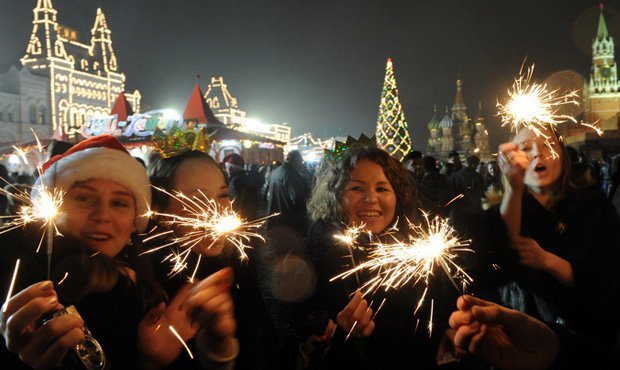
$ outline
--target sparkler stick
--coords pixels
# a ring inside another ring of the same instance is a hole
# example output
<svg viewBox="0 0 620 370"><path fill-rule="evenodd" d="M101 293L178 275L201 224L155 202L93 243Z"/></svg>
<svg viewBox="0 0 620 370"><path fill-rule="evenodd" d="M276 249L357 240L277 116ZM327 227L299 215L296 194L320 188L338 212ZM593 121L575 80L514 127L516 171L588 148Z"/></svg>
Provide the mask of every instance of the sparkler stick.
<svg viewBox="0 0 620 370"><path fill-rule="evenodd" d="M349 338L353 331L356 327L358 323L357 319L353 324L347 335L348 336L346 336L344 341L346 342Z"/></svg>
<svg viewBox="0 0 620 370"><path fill-rule="evenodd" d="M175 329L173 326L169 325L168 328L184 347L191 359L195 358L194 357L193 354L190 349L180 335Z"/></svg>
<svg viewBox="0 0 620 370"><path fill-rule="evenodd" d="M151 215L160 216L169 227L182 227L189 230L181 236L174 236L171 241L143 253L148 253L177 244L180 249L171 253L166 259L173 262L174 266L170 274L173 275L179 273L187 267L187 261L194 247L205 241L209 243L206 250L224 241L229 242L240 254L240 260L246 260L248 256L245 250L251 247L247 244L252 238L265 239L257 232L268 218L278 215L272 215L248 222L239 217L231 208L223 207L214 200L207 197L202 191L198 189L198 195L190 197L178 191L171 192L155 187L155 189L164 193L180 203L185 214L181 215L150 211ZM174 230L167 230L152 235L144 240L145 242L152 239L167 235L174 235ZM189 280L194 280L200 261L200 257Z"/></svg>
<svg viewBox="0 0 620 370"><path fill-rule="evenodd" d="M12 278L4 305L3 304L2 312L6 312L8 306L8 302L10 299L12 295L12 291L13 291L17 275L19 268L20 263L20 259L17 259L12 277Z"/></svg>
<svg viewBox="0 0 620 370"><path fill-rule="evenodd" d="M464 196L464 194L462 193L460 193L449 201L443 206L445 208L449 206L452 203L458 200L463 198Z"/></svg>

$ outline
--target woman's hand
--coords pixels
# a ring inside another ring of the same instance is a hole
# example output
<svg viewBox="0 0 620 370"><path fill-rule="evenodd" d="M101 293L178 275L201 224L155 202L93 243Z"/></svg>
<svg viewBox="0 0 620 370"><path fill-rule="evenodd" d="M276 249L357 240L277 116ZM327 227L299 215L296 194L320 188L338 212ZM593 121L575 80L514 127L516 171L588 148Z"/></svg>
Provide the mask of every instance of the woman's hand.
<svg viewBox="0 0 620 370"><path fill-rule="evenodd" d="M63 308L59 302L51 281L45 281L30 286L15 295L3 306L0 316L0 328L8 350L19 355L20 359L28 365L36 369L49 369L59 367L67 352L84 340L84 323L77 315L60 315L40 324L45 315Z"/></svg>
<svg viewBox="0 0 620 370"><path fill-rule="evenodd" d="M512 143L504 143L499 146L498 153L498 164L502 172L506 177L511 188L518 190L520 190L524 188L525 171L529 165L530 161L526 153L520 150L516 144Z"/></svg>
<svg viewBox="0 0 620 370"><path fill-rule="evenodd" d="M478 356L490 364L503 369L547 369L558 354L559 340L556 334L543 323L523 313L486 301L470 296L463 296L458 298L457 303L458 310L452 313L449 320L450 326L456 331L453 338L455 346Z"/></svg>
<svg viewBox="0 0 620 370"><path fill-rule="evenodd" d="M549 253L542 248L534 239L523 237L516 237L511 240L511 247L518 253L520 260L520 264L530 268L545 271L547 271L549 266Z"/></svg>
<svg viewBox="0 0 620 370"><path fill-rule="evenodd" d="M233 280L233 270L228 267L214 273L191 288L185 301L182 306L188 313L192 320L198 323L201 329L199 334L201 343L205 345L208 352L219 358L227 358L233 355L237 348L235 335L237 323L234 317L234 307L230 290Z"/></svg>
<svg viewBox="0 0 620 370"><path fill-rule="evenodd" d="M369 337L372 333L374 331L375 325L374 321L372 320L373 310L369 308L366 300L362 299L362 295L360 291L357 291L351 300L347 305L337 316L337 323L345 332L355 336Z"/></svg>
<svg viewBox="0 0 620 370"><path fill-rule="evenodd" d="M177 338L168 327L172 326L185 342L189 340L195 336L199 329L199 325L192 322L186 310L182 310L181 306L187 298L192 285L188 283L179 291L168 305L163 302L149 311L139 325L138 330L138 344L142 357L141 362L143 367L148 368L163 368L168 366L178 357L182 350L182 345Z"/></svg>

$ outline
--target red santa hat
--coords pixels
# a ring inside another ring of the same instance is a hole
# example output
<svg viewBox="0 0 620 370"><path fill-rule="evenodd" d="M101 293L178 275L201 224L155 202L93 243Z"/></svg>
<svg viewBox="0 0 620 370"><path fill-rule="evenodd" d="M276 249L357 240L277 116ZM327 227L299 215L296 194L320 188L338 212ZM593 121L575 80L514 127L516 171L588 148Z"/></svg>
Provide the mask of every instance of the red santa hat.
<svg viewBox="0 0 620 370"><path fill-rule="evenodd" d="M77 144L63 154L57 155L53 157L43 165L42 174L37 180L31 194L32 199L36 196L38 191L38 185L42 184L67 191L76 183L94 179L106 179L114 181L128 188L134 195L136 206L136 213L135 226L139 232L144 231L147 225L148 219L145 215L148 211L151 200L151 193L149 180L144 168L136 159L131 156L117 139L109 135L100 135L85 140Z"/></svg>

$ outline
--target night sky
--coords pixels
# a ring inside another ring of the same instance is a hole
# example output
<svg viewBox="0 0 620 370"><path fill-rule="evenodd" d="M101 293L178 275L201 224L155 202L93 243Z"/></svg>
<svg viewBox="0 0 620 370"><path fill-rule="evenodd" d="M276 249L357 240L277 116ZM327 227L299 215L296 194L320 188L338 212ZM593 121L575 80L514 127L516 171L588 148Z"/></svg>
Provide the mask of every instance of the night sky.
<svg viewBox="0 0 620 370"><path fill-rule="evenodd" d="M436 103L442 116L444 107L453 103L456 78L464 80L464 95L470 116L476 116L478 100L482 101L494 148L508 133L497 126L495 101L504 94L525 57L536 64L535 78L543 81L553 72L570 69L587 76L591 63L591 40L595 36L598 19L597 2L581 0L440 0L428 1L406 0L130 0L53 0L60 23L78 30L80 42L88 42L97 7L101 6L106 15L120 69L127 77L127 90L140 89L143 109L174 108L182 111L198 74L202 76L200 84L204 92L211 76L223 76L230 90L248 116L272 123L289 122L295 136L308 131L319 137L370 134L374 132L387 56L393 57L398 86L415 147L424 150L428 136L426 127ZM37 0L0 0L0 66L5 70L23 55L32 27L32 11ZM620 1L607 1L605 9L608 28L615 40L618 55L620 40Z"/></svg>

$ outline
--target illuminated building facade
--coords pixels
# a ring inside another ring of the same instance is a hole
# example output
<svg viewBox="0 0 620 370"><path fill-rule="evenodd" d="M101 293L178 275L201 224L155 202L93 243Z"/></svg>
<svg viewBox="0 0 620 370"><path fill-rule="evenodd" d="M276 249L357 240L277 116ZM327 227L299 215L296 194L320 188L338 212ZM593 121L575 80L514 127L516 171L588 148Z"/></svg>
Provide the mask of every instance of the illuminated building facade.
<svg viewBox="0 0 620 370"><path fill-rule="evenodd" d="M205 100L217 119L226 126L235 130L254 134L274 140L281 141L286 143L290 141L291 137L291 126L265 123L247 117L246 112L239 109L237 100L230 92L222 77L212 77L209 85L204 95Z"/></svg>
<svg viewBox="0 0 620 370"><path fill-rule="evenodd" d="M620 111L620 82L618 79L618 74L617 65L614 59L614 39L608 32L604 16L602 6L601 8L597 32L592 44L592 64L589 83L587 89L586 108L588 122L600 121L602 125L608 122L604 122L617 115ZM616 126L612 129L617 129L617 121Z"/></svg>
<svg viewBox="0 0 620 370"><path fill-rule="evenodd" d="M98 9L91 32L90 42L87 44L77 41L77 31L59 24L57 20L57 12L54 8L51 0L38 0L34 10L33 29L24 56L20 59L23 66L31 75L35 76L40 84L42 95L30 99L41 103L33 103L37 109L46 109L44 123L49 126L49 131L61 136L65 135L71 138L77 138L79 129L88 117L108 114L118 95L125 90L125 75L118 70L118 63L112 44L111 33L102 10ZM137 90L130 94L124 94L136 113L140 111L140 94Z"/></svg>
<svg viewBox="0 0 620 370"><path fill-rule="evenodd" d="M450 111L446 105L445 116L440 120L438 120L436 106L433 115L427 126L430 133L429 139L427 145L427 153L439 159L446 159L450 151L454 150L458 151L463 158L474 154L478 156L483 160L490 159L489 139L486 127L486 120L482 113L481 103L479 103L477 116L472 120L468 115L462 90L463 84L462 80L456 80L456 92L453 104Z"/></svg>
<svg viewBox="0 0 620 370"><path fill-rule="evenodd" d="M615 61L615 51L614 38L609 33L606 24L602 5L600 5L600 12L597 31L592 43L592 64L589 82L584 86L583 93L585 121L591 124L595 124L603 131L602 135L598 135L591 129L576 123L568 123L564 143L589 153L592 157L601 157L603 152L611 154L620 152L620 83L617 65Z"/></svg>

